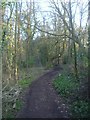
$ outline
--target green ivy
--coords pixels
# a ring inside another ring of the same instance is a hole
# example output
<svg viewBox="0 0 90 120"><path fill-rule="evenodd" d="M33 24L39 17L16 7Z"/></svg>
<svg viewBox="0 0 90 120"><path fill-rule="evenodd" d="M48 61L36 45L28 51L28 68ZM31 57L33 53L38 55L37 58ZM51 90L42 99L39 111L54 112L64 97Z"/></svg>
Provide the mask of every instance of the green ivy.
<svg viewBox="0 0 90 120"><path fill-rule="evenodd" d="M79 86L79 84L74 80L72 80L72 78L70 76L62 74L63 75L59 75L53 82L54 87L55 87L58 92L59 93L61 93L59 94L65 97L67 97L73 94L73 92L71 92Z"/></svg>
<svg viewBox="0 0 90 120"><path fill-rule="evenodd" d="M75 117L84 118L88 117L89 113L88 112L88 107L89 105L87 101L82 100L78 100L78 101L73 102L71 106L72 116Z"/></svg>

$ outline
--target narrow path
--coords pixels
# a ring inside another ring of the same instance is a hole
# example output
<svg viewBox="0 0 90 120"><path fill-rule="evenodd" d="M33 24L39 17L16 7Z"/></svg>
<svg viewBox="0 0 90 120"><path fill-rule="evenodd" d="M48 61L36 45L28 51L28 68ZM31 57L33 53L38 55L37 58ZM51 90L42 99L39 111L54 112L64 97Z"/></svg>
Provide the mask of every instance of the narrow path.
<svg viewBox="0 0 90 120"><path fill-rule="evenodd" d="M19 112L16 117L17 118L68 118L68 114L67 112L68 108L65 104L64 105L62 101L54 89L52 85L52 82L53 80L60 70L58 69L54 69L50 71L45 74L32 83L32 85L31 85L27 94L25 97L26 101L24 106L23 107Z"/></svg>

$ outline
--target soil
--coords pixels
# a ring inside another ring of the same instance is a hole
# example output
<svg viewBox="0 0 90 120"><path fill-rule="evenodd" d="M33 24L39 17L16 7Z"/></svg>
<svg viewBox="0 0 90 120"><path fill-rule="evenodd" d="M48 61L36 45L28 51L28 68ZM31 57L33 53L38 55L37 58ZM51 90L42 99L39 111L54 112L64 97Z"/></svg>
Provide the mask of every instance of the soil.
<svg viewBox="0 0 90 120"><path fill-rule="evenodd" d="M24 97L25 101L23 106L16 116L16 118L67 118L69 117L68 106L64 103L64 99L63 101L62 99L58 94L53 87L52 83L55 78L61 70L61 68L57 67L55 67L55 68L49 71L40 77L36 80L32 82L32 83L28 89Z"/></svg>

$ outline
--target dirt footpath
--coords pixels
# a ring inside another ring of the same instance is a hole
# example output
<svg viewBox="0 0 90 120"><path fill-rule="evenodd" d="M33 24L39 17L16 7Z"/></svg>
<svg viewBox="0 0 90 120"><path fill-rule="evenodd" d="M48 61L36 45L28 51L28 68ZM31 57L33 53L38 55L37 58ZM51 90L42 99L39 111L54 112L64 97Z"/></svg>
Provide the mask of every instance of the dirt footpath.
<svg viewBox="0 0 90 120"><path fill-rule="evenodd" d="M25 103L21 110L18 113L16 117L17 118L68 118L68 106L66 106L63 102L63 101L57 93L53 87L52 84L53 79L55 78L60 71L61 70L56 68L52 70L51 70L43 75L33 82L28 91L27 90L27 94L25 96Z"/></svg>

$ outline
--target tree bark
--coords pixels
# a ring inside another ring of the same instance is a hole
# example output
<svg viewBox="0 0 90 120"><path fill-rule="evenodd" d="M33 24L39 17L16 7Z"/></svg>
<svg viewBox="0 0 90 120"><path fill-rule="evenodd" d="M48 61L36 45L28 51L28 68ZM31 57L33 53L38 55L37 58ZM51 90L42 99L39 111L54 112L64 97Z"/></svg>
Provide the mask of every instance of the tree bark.
<svg viewBox="0 0 90 120"><path fill-rule="evenodd" d="M74 70L76 79L78 79L78 75L77 62L77 55L75 42L74 29L72 21L72 17L71 4L71 0L69 0L69 6L70 18L69 17L70 21L70 27L72 31L72 39L74 50Z"/></svg>
<svg viewBox="0 0 90 120"><path fill-rule="evenodd" d="M17 1L16 4L16 11L15 9L16 14L15 25L15 47L14 60L14 81L16 84L17 80Z"/></svg>

